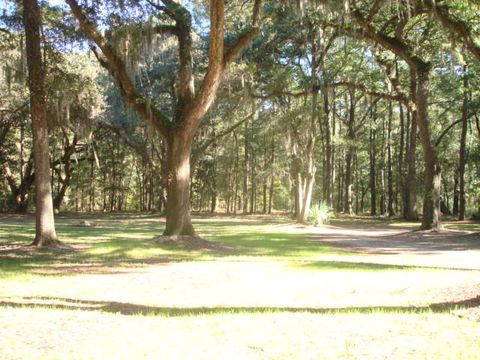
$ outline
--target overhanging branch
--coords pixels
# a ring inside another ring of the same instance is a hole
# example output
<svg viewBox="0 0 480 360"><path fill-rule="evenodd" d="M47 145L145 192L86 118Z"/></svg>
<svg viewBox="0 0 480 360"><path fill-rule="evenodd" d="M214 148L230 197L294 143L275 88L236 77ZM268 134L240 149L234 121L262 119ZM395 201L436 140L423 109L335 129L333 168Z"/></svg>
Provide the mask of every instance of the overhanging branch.
<svg viewBox="0 0 480 360"><path fill-rule="evenodd" d="M116 53L96 27L95 24L88 19L83 10L78 4L76 0L66 0L73 14L78 21L82 30L84 31L88 39L95 43L102 52L105 58L104 66L108 61L108 68L111 74L118 82L121 92L126 100L139 116L143 120L151 125L164 136L167 135L169 127L169 118L165 115L143 96L138 93L132 81L129 76L123 61ZM100 59L99 54L94 54Z"/></svg>

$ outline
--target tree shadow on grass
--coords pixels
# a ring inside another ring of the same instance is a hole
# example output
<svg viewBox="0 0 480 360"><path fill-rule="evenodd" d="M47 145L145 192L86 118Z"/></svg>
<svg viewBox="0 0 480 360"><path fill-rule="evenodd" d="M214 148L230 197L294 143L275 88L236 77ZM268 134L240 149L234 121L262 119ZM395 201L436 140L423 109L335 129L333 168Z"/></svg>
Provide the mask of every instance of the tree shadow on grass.
<svg viewBox="0 0 480 360"><path fill-rule="evenodd" d="M443 252L480 250L480 234L455 231L445 231L440 233L430 232L405 232L384 236L359 235L346 233L330 234L317 234L309 236L311 242L321 245L330 246L349 251L374 255L411 253L417 253L427 255Z"/></svg>
<svg viewBox="0 0 480 360"><path fill-rule="evenodd" d="M150 316L181 317L211 315L258 314L283 313L302 313L334 315L339 314L373 314L377 313L410 314L435 313L448 313L454 310L467 309L480 306L480 296L457 301L429 304L428 306L376 306L354 307L327 307L323 308L307 307L160 307L111 301L99 301L50 297L28 297L0 300L0 307L21 308L40 308L62 310L71 310L94 311L133 316Z"/></svg>
<svg viewBox="0 0 480 360"><path fill-rule="evenodd" d="M372 262L336 261L314 261L312 262L307 262L296 265L299 268L303 268L307 269L329 271L327 270L335 271L339 270L352 271L406 271L413 270L411 271L426 270L433 270L450 269L442 267L420 266L399 265L391 264L385 264ZM459 269L451 269L455 271Z"/></svg>
<svg viewBox="0 0 480 360"><path fill-rule="evenodd" d="M113 222L93 227L83 227L75 226L76 220L68 218L58 223L57 229L60 239L64 239L64 243L70 245L72 250L68 252L60 252L53 249L41 249L33 251L25 246L33 239L34 227L32 222L8 221L0 231L0 272L12 275L28 273L43 275L71 275L104 272L105 268L149 265L175 261L196 261L205 259L246 256L259 258L267 257L290 258L300 256L318 255L325 253L342 253L342 250L312 242L300 234L264 231L266 229L235 222L199 224L199 234L205 236L220 248L232 249L228 251L219 251L208 249L197 249L195 251L157 243L152 240L162 231L157 223L123 223Z"/></svg>

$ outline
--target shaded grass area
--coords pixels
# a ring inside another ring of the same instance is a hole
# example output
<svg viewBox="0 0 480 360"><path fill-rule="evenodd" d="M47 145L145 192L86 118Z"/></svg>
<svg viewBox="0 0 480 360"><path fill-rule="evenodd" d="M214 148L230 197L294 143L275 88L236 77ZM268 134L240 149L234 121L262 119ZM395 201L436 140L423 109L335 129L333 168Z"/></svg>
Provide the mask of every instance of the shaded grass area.
<svg viewBox="0 0 480 360"><path fill-rule="evenodd" d="M100 270L105 267L137 266L175 261L200 261L226 257L241 260L255 259L260 257L266 259L310 259L322 254L336 254L346 252L335 248L314 243L301 233L290 233L283 231L276 231L273 226L288 220L284 218L252 218L211 220L201 216L197 218L195 226L200 236L231 249L231 251L189 250L156 243L152 240L163 232L164 224L157 215L147 214L87 214L83 216L75 215L59 216L56 220L57 234L66 247L58 249L36 249L25 247L30 244L34 236L34 218L26 216L7 216L0 219L0 276L12 276L29 274L53 269L57 266L70 266L78 271L82 267L91 271ZM85 218L94 226L88 227L80 227L79 222Z"/></svg>
<svg viewBox="0 0 480 360"><path fill-rule="evenodd" d="M397 229L403 227L412 230L417 230L420 226L420 221L408 221L398 217L370 216L348 215L342 215L342 216L332 219L330 223L335 226L356 226L360 227L379 226L383 226L387 228ZM474 232L480 232L480 221L476 220L470 220L458 221L454 216L444 216L442 219L442 228L450 230L460 230Z"/></svg>
<svg viewBox="0 0 480 360"><path fill-rule="evenodd" d="M132 316L153 316L174 317L218 315L285 313L304 313L333 315L338 314L403 314L446 313L456 310L480 306L480 296L459 301L431 304L427 306L368 306L346 307L256 307L233 307L229 306L207 307L161 307L113 301L84 300L67 298L45 297L28 297L0 300L0 307L33 309L40 308L63 310L74 310L95 311Z"/></svg>
<svg viewBox="0 0 480 360"><path fill-rule="evenodd" d="M423 267L403 265L396 265L375 263L367 262L339 261L315 261L311 262L301 263L296 266L308 270L324 270L328 271L335 270L360 271L401 271L412 270L427 269L431 270L438 269L443 269L441 268Z"/></svg>

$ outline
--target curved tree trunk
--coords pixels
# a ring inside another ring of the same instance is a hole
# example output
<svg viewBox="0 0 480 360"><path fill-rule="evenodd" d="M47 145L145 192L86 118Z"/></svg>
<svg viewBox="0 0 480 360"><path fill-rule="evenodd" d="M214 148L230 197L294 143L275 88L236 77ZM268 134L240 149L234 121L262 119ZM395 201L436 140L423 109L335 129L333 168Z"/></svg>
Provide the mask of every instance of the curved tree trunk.
<svg viewBox="0 0 480 360"><path fill-rule="evenodd" d="M35 173L36 205L36 235L32 245L41 246L47 246L58 242L54 222L54 216L50 175L48 132L46 117L46 103L44 83L45 75L40 44L40 11L37 0L23 0L23 19L26 35L26 47L28 71L28 83L30 91L30 97Z"/></svg>

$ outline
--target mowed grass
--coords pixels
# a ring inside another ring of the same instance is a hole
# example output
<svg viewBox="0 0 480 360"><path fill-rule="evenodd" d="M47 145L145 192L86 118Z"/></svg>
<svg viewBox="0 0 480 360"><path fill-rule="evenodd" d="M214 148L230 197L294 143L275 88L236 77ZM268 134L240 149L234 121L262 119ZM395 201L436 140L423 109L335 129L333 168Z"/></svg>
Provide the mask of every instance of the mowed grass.
<svg viewBox="0 0 480 360"><path fill-rule="evenodd" d="M422 289L445 282L447 288L460 280L480 283L478 272L375 263L372 255L360 256L361 260L351 261L351 252L314 241L311 228L298 226L285 217L195 217L195 227L201 236L221 246L220 250L191 250L159 244L152 240L163 232L164 223L156 214L88 214L57 216L57 230L61 240L72 247L34 251L17 248L30 244L34 235L33 217L6 216L0 219L0 311L0 359L341 359L479 359L480 323L456 317L450 311L467 305L454 301L441 305ZM337 225L386 226L382 220L370 222L357 219L337 219ZM85 219L95 226L81 228L78 223ZM394 228L396 221L387 225Z"/></svg>
<svg viewBox="0 0 480 360"><path fill-rule="evenodd" d="M25 246L31 243L34 236L34 217L14 216L0 218L0 246L9 246L14 248L3 256L0 265L0 277L14 277L41 273L48 274L45 270L56 265L78 265L103 267L136 266L174 261L206 261L226 258L247 261L255 261L259 256L264 260L289 260L289 261L314 259L322 254L339 254L345 251L316 244L307 238L308 230L296 229L290 233L282 229L276 230L276 226L288 222L286 218L272 218L266 221L252 217L239 220L234 217L208 220L200 216L195 222L195 228L200 236L225 247L225 251L198 250L184 249L155 243L154 239L163 233L164 224L157 215L139 215L133 214L111 215L98 214L83 215L57 216L56 223L57 233L61 241L73 249L42 249L35 251L15 250L15 247ZM87 219L92 226L88 227L79 226L82 219Z"/></svg>

